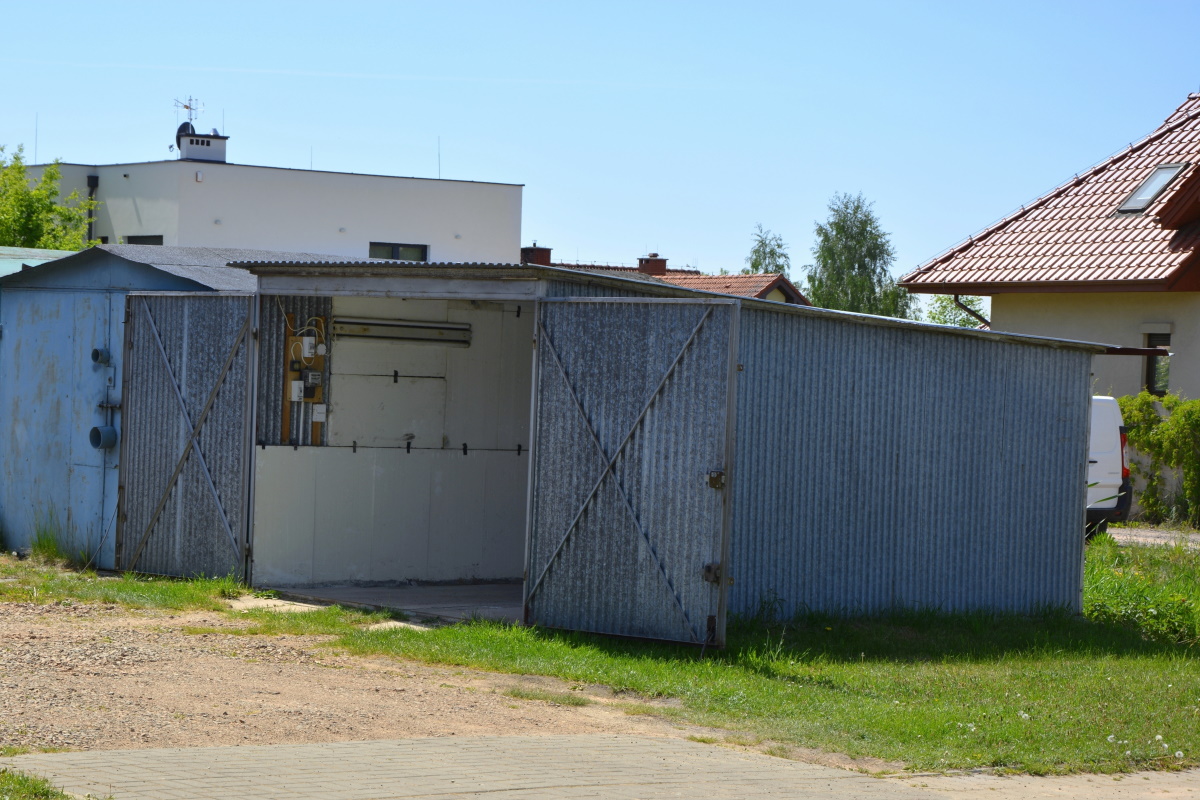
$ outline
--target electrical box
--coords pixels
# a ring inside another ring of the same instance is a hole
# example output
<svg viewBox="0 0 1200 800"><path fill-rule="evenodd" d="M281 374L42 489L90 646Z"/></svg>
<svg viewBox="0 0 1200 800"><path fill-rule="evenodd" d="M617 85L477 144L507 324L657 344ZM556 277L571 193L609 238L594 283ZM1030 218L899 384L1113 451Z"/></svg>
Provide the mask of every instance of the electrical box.
<svg viewBox="0 0 1200 800"><path fill-rule="evenodd" d="M285 358L284 393L286 400L283 404L281 424L282 441L296 444L296 436L300 444L319 444L322 439L323 427L326 423L325 380L329 350L326 332L328 319L321 317L299 318L294 314L285 314L285 341L283 349ZM302 424L311 428L297 432L293 428L294 415L307 422ZM296 402L307 404L309 408L306 412L295 406Z"/></svg>
<svg viewBox="0 0 1200 800"><path fill-rule="evenodd" d="M302 370L300 373L301 382L303 385L303 400L315 401L317 389L323 385L323 377L322 372L315 370Z"/></svg>

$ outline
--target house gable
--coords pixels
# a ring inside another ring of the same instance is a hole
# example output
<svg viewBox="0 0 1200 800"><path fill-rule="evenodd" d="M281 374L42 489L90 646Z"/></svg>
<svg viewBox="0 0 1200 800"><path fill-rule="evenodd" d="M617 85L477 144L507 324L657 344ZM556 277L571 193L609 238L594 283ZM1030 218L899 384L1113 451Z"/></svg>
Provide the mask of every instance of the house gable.
<svg viewBox="0 0 1200 800"><path fill-rule="evenodd" d="M917 293L991 294L1016 291L1180 291L1181 277L1189 269L1200 247L1200 157L1200 94L1192 94L1158 129L1136 143L905 276L899 284ZM1117 210L1161 165L1180 164L1182 168L1142 212L1122 212Z"/></svg>

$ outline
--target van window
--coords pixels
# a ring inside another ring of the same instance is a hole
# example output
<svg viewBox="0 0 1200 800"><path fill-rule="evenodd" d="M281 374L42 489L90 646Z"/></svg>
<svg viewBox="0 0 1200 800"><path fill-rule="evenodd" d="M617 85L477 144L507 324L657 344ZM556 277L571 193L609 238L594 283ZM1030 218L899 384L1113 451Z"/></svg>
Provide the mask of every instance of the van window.
<svg viewBox="0 0 1200 800"><path fill-rule="evenodd" d="M1099 402L1093 402L1089 449L1092 454L1113 452L1120 447L1119 427L1120 423L1114 418L1113 409L1111 405Z"/></svg>

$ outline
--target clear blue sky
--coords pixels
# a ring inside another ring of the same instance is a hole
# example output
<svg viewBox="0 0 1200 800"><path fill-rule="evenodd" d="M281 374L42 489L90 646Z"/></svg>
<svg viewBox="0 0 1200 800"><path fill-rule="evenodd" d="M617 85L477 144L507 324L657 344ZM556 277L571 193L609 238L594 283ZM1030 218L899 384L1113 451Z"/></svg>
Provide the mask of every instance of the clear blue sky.
<svg viewBox="0 0 1200 800"><path fill-rule="evenodd" d="M36 114L38 158L100 164L166 158L178 117L171 101L194 94L207 107L197 126L224 128L232 162L304 168L316 169L434 177L440 136L442 177L525 184L523 243L536 239L564 259L628 264L649 250L708 271L741 268L756 222L781 234L789 246L797 279L810 259L813 226L836 191L865 194L894 240L899 275L1151 130L1200 85L1200 53L1190 37L1200 19L1199 2L1118 2L558 3L184 2L13 4L4 11L8 42L0 63L7 80L0 101L0 145L24 144L32 161Z"/></svg>

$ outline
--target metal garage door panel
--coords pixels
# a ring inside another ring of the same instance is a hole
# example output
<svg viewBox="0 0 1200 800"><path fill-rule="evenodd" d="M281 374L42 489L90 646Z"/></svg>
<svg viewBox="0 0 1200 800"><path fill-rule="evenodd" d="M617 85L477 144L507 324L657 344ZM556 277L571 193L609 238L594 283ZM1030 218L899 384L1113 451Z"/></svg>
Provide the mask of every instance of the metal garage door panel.
<svg viewBox="0 0 1200 800"><path fill-rule="evenodd" d="M252 296L130 296L127 301L123 411L124 429L121 433L120 496L117 548L120 568L150 573L183 576L199 575L244 577L251 379Z"/></svg>
<svg viewBox="0 0 1200 800"><path fill-rule="evenodd" d="M724 586L710 567L724 561L726 537L724 476L728 468L728 427L735 306L725 302L696 302L564 300L540 303L539 312L533 479L525 611L526 622L550 627L698 643L724 644Z"/></svg>

